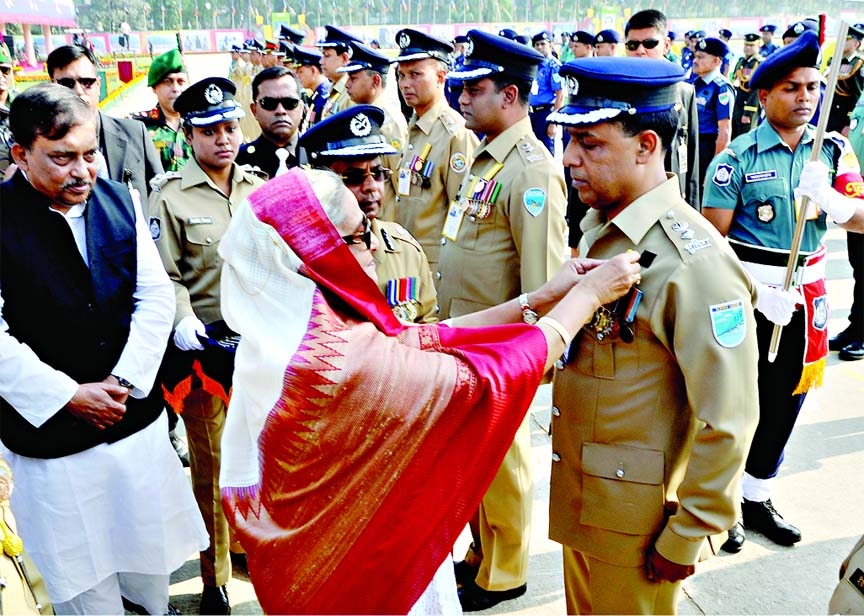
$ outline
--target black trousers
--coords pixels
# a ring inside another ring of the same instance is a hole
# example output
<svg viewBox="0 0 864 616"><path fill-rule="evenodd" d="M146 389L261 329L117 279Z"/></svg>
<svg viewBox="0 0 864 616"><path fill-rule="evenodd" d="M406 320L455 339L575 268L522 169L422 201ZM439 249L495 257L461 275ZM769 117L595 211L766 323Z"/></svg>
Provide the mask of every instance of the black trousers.
<svg viewBox="0 0 864 616"><path fill-rule="evenodd" d="M783 330L775 363L768 362L768 353L774 325L757 311L756 315L759 356L758 371L759 405L760 411L757 429L747 458L745 470L752 476L761 479L767 479L775 477L783 460L784 450L794 427L806 394L793 395L802 375L805 340L805 316L802 308L794 314L790 323Z"/></svg>
<svg viewBox="0 0 864 616"><path fill-rule="evenodd" d="M849 335L855 341L864 342L864 234L847 232L847 241L848 259L853 271L854 284L853 291L853 301L849 317Z"/></svg>

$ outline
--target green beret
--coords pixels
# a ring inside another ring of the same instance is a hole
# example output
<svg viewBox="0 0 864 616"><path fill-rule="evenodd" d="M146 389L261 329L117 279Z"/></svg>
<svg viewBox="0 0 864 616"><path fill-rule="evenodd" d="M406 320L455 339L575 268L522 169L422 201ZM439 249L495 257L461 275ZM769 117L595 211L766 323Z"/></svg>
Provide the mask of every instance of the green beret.
<svg viewBox="0 0 864 616"><path fill-rule="evenodd" d="M187 72L182 60L181 52L177 49L174 49L159 56L153 60L148 73L148 87L152 87L158 84L168 75L172 73Z"/></svg>

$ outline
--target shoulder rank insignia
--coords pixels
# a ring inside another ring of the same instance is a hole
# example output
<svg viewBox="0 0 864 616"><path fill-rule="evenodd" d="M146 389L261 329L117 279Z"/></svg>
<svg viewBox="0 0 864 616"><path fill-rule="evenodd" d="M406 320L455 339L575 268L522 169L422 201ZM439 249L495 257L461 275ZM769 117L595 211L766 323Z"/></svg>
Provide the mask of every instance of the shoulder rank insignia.
<svg viewBox="0 0 864 616"><path fill-rule="evenodd" d="M158 174L150 180L150 187L153 192L161 192L161 188L165 186L169 181L181 178L180 172L176 171L170 171L162 174Z"/></svg>

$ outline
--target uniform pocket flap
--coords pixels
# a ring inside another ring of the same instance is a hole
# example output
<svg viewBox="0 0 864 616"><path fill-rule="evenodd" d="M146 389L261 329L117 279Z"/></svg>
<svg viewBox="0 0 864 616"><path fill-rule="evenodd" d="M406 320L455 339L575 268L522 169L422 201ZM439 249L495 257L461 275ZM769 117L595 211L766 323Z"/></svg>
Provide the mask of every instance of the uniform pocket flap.
<svg viewBox="0 0 864 616"><path fill-rule="evenodd" d="M627 446L597 443L584 443L582 450L582 464L584 473L603 478L653 485L663 484L664 474L664 455L663 451L643 449Z"/></svg>

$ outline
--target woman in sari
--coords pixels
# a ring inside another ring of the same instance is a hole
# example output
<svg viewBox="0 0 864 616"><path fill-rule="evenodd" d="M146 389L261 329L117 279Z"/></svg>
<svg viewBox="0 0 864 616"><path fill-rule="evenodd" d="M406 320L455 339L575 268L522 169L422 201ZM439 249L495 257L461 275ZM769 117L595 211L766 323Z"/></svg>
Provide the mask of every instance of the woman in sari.
<svg viewBox="0 0 864 616"><path fill-rule="evenodd" d="M501 462L544 374L598 307L626 293L640 278L637 253L621 255L607 262L569 261L551 281L528 296L532 309L545 315L535 326L522 323L523 312L517 300L443 324L413 326L398 321L375 284L373 253L378 244L353 196L332 172L292 170L261 187L238 209L219 248L224 259L222 309L229 326L243 336L236 355L233 392L223 438L221 489L225 512L247 552L250 575L263 610L269 613L460 613L449 553Z"/></svg>

